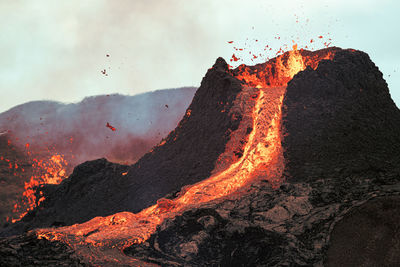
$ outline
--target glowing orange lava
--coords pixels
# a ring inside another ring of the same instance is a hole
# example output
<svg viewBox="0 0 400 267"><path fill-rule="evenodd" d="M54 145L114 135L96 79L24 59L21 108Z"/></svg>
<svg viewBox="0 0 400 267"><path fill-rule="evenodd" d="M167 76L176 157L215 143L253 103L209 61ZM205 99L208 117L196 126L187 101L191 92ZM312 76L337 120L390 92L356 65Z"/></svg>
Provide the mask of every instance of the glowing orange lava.
<svg viewBox="0 0 400 267"><path fill-rule="evenodd" d="M239 79L244 81L247 85L259 88L275 86L285 86L294 76L294 75L303 70L308 66L314 69L318 68L318 64L321 60L326 59L330 60L333 59L335 48L319 50L318 53L314 53L304 50L297 50L297 46L295 43L292 50L281 55L265 63L252 66L240 65L237 69L233 70L235 76Z"/></svg>
<svg viewBox="0 0 400 267"><path fill-rule="evenodd" d="M116 128L109 124L111 123L107 122L106 125L106 127L113 131L116 131Z"/></svg>
<svg viewBox="0 0 400 267"><path fill-rule="evenodd" d="M23 193L23 198L21 202L14 205L13 213L19 214L17 218L11 219L13 223L19 220L36 207L45 199L42 195L36 196L36 189L39 185L44 184L59 184L67 176L66 171L67 162L62 155L56 154L46 160L42 159L38 159L34 158L32 166L35 174L31 176L29 182L25 182L25 190Z"/></svg>

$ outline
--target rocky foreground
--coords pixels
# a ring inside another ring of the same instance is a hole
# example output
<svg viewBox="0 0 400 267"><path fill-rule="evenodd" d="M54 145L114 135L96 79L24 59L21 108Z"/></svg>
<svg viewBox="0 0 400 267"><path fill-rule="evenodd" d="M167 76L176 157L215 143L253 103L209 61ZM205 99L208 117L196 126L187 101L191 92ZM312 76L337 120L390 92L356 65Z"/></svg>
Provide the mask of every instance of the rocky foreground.
<svg viewBox="0 0 400 267"><path fill-rule="evenodd" d="M146 243L129 247L124 250L125 254L139 260L139 266L153 265L172 266L395 266L400 262L398 242L400 238L400 230L398 225L400 208L400 180L397 173L390 177L367 178L363 175L350 176L339 182L334 178L317 180L312 183L285 183L278 189L272 189L267 181L259 183L248 189L248 193L239 200L226 200L220 203L211 203L198 209L188 211L176 218L164 221ZM78 253L62 242L38 239L33 231L24 235L0 240L0 265L5 266L85 266L92 264L80 258ZM114 265L102 262L106 266Z"/></svg>
<svg viewBox="0 0 400 267"><path fill-rule="evenodd" d="M18 237L5 238L0 240L0 262L1 266L76 266L87 266L75 254L73 250L63 243L57 242L53 242L43 239L37 239L36 233L29 233Z"/></svg>

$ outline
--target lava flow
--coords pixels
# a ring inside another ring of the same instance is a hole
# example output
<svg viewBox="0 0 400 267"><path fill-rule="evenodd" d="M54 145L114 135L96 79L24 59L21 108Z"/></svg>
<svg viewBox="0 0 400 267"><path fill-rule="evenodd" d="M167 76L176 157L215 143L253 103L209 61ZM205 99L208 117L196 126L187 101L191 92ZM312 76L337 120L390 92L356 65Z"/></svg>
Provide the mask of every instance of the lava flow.
<svg viewBox="0 0 400 267"><path fill-rule="evenodd" d="M196 184L184 187L175 199L161 199L154 205L136 214L125 212L119 213L106 217L97 217L85 223L54 229L42 229L37 231L38 237L53 240L60 240L70 245L79 254L93 263L116 262L120 264L134 264L138 262L119 251L133 244L145 242L162 222L168 218L172 218L190 209L199 207L203 204L221 200L223 198L237 198L253 183L262 179L269 181L274 188L281 184L284 161L282 146L281 108L287 84L295 74L309 66L316 68L320 60L333 58L334 49L326 49L313 53L308 51L298 50L294 45L293 50L265 63L252 66L242 65L233 70L229 70L229 74L244 82L242 90L237 96L232 110L237 109L242 111L243 117L238 129L231 134L231 138L226 146L226 150L231 150L232 143L236 142L235 133L239 133L246 141L244 145L242 155L227 165L222 159L221 165L216 164L215 168L210 177ZM246 135L242 134L246 128L252 130Z"/></svg>

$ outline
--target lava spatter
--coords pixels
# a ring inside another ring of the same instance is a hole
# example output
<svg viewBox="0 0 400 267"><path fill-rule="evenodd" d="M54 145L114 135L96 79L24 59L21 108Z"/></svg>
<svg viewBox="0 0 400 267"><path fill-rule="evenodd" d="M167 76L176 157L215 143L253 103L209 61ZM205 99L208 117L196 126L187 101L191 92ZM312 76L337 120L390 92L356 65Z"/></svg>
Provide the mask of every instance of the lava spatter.
<svg viewBox="0 0 400 267"><path fill-rule="evenodd" d="M67 177L66 168L68 164L63 155L57 154L53 154L50 158L46 159L41 159L33 158L32 160L33 174L30 178L28 182L25 182L24 189L25 189L22 195L22 200L14 205L14 209L13 211L17 217L10 220L14 223L19 220L25 216L28 212L39 206L41 202L43 202L45 198L41 194L43 192L39 192L37 196L36 192L37 188L41 185L46 184L58 184Z"/></svg>

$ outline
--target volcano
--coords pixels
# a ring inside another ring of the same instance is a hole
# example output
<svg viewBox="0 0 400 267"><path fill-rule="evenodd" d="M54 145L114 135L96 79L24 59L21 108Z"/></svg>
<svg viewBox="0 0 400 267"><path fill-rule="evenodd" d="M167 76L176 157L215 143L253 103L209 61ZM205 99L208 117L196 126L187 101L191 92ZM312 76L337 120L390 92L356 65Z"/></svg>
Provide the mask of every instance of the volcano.
<svg viewBox="0 0 400 267"><path fill-rule="evenodd" d="M2 235L18 235L0 240L0 252L3 264L33 263L41 265L64 264L107 266L205 266L283 266L338 265L345 250L352 264L388 265L400 262L398 244L400 232L394 219L400 208L397 202L400 191L400 112L391 99L387 85L379 70L365 53L351 49L330 48L314 51L298 50L295 45L292 50L265 63L252 66L242 65L232 70L222 57L209 69L184 116L174 131L134 164L129 166L109 162L105 159L86 162L76 167L70 177L57 185L43 185L37 191L45 198L38 207L18 222L3 230ZM346 239L339 233L352 231L354 221L360 222L358 236L369 242L368 250L361 257L357 257L361 252ZM378 248L392 244L391 248L384 251ZM368 237L371 231L376 231L374 237ZM381 227L371 227L371 221Z"/></svg>

